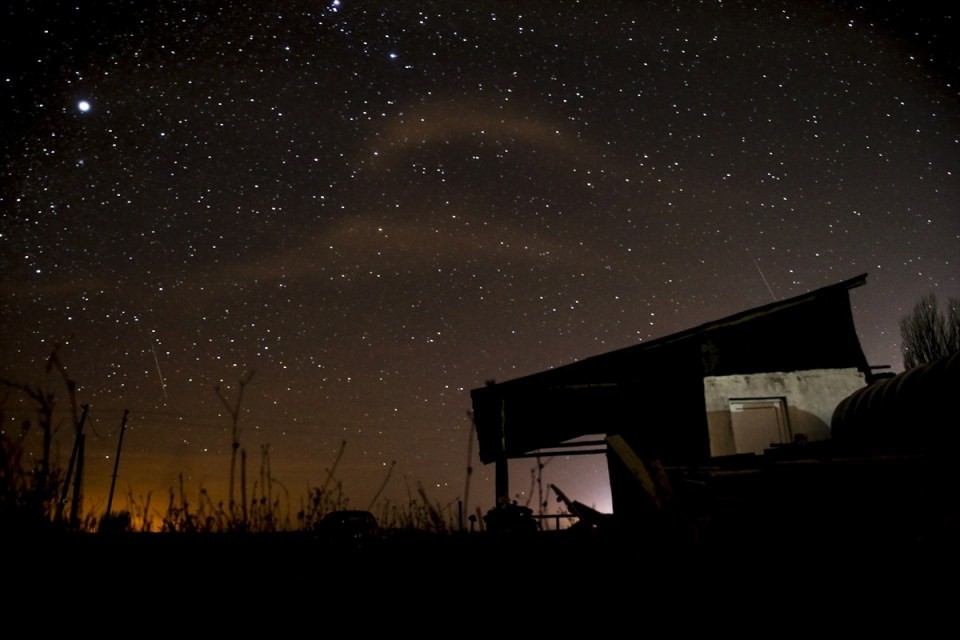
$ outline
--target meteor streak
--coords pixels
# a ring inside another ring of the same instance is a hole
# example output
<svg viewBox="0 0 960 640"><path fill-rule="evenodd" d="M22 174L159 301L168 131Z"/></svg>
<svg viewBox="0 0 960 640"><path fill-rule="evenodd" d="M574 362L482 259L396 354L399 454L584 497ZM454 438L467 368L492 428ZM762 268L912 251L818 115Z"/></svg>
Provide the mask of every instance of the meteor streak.
<svg viewBox="0 0 960 640"><path fill-rule="evenodd" d="M168 399L166 389L165 380L161 370L158 357L153 342L151 338L150 346L156 366L159 378L161 383L161 387L165 403Z"/></svg>

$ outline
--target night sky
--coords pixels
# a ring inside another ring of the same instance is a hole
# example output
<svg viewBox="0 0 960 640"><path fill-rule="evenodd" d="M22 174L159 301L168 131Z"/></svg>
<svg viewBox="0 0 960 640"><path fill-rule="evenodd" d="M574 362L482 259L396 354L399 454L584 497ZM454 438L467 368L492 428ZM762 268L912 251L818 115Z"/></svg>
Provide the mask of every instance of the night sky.
<svg viewBox="0 0 960 640"><path fill-rule="evenodd" d="M238 422L251 494L267 461L275 492L294 513L311 487L321 486L344 444L336 476L351 507L402 505L422 494L453 511L465 497L469 512L494 506L493 469L479 464L468 415L471 389L628 346L866 273L867 285L850 292L857 328L870 364L902 370L898 322L924 293L960 298L960 100L955 18L903 2L561 2L314 2L252 3L80 1L5 2L0 243L0 378L57 389L57 458L65 467L73 442L63 379L44 369L53 344L89 413L86 448L86 509L104 509L124 410L129 410L113 508L152 496L152 509L163 511L180 475L193 502L201 489L227 499L232 419L216 389L232 404L247 376ZM573 498L609 511L609 492L603 458L545 459L544 482L554 482ZM14 438L33 405L14 390L3 389L3 432ZM536 507L532 460L511 465L514 497Z"/></svg>

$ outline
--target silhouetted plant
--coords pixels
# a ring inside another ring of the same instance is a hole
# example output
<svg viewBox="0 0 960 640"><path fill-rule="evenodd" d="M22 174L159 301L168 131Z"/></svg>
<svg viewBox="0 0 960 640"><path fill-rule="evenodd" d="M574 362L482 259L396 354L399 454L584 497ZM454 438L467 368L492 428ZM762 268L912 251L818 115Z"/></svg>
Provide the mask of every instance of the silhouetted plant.
<svg viewBox="0 0 960 640"><path fill-rule="evenodd" d="M217 395L230 415L232 423L231 454L229 485L229 507L231 514L233 514L235 503L234 497L235 477L236 457L240 446L239 439L239 414L244 392L247 385L255 374L252 370L247 376L239 381L239 389L234 405L230 404L221 392L219 385L214 388Z"/></svg>
<svg viewBox="0 0 960 640"><path fill-rule="evenodd" d="M132 531L132 514L128 511L119 511L105 514L100 520L97 529L99 533L113 534L129 532Z"/></svg>
<svg viewBox="0 0 960 640"><path fill-rule="evenodd" d="M395 510L394 514L401 528L419 530L434 533L448 533L456 529L456 517L452 515L450 506L445 507L430 501L422 484L418 483L416 497L410 492L409 484L407 488L408 500L406 511Z"/></svg>
<svg viewBox="0 0 960 640"><path fill-rule="evenodd" d="M41 443L39 459L29 455L30 465L24 464L24 456L32 424L29 419L22 420L20 432L14 440L0 433L0 517L7 528L48 526L58 521L65 499L66 486L63 472L51 457L53 441L53 417L56 404L54 391L47 385L32 385L1 379L0 384L9 391L18 391L34 404L41 436ZM75 498L72 522L73 526L80 526L79 493ZM0 408L0 424L3 424L5 412L3 408L10 397L7 393ZM59 365L56 348L48 359L47 374L54 359ZM72 390L76 387L67 379L68 389ZM60 496L61 483L64 489L64 497Z"/></svg>
<svg viewBox="0 0 960 640"><path fill-rule="evenodd" d="M153 520L150 511L150 504L152 496L152 492L148 492L145 497L141 497L139 500L134 497L132 492L128 492L127 499L132 522L131 526L131 530L136 530L142 532L151 532L153 529Z"/></svg>
<svg viewBox="0 0 960 640"><path fill-rule="evenodd" d="M232 406L217 388L217 393L230 413L232 425L231 442L230 494L228 503L217 501L202 486L195 502L188 497L182 473L178 477L177 487L171 487L165 511L151 510L151 493L137 499L128 491L127 508L113 513L110 508L103 514L79 513L82 464L82 419L77 418L76 385L66 374L56 347L47 360L46 372L57 371L70 394L75 440L71 469L65 473L53 459L55 394L49 385L28 385L0 379L0 388L7 392L0 400L0 425L5 424L4 410L12 394L20 393L33 404L40 433L40 455L29 455L25 440L38 429L29 419L23 421L19 432L14 438L0 431L0 529L51 527L58 525L75 530L105 533L148 532L183 533L313 531L327 513L350 508L350 501L337 474L346 446L344 440L321 485L309 488L295 517L291 517L291 499L289 491L272 473L269 445L262 445L259 474L248 500L247 492L245 452L239 445L240 434L239 419L243 393L253 374L240 381L240 392ZM381 497L397 463L393 461L366 510L377 510L377 522L385 529L401 529L440 533L456 532L460 514L454 507L457 501L444 505L430 501L423 486L419 482L415 493L408 488L408 503L399 505ZM241 502L234 501L236 452L241 454ZM73 505L68 519L58 517L67 503L68 490L74 488ZM74 463L77 472L71 483ZM83 405L85 418L88 407Z"/></svg>
<svg viewBox="0 0 960 640"><path fill-rule="evenodd" d="M0 528L6 531L43 528L49 528L52 524L58 497L59 471L57 467L47 465L42 469L24 467L22 441L29 428L29 422L24 422L20 436L15 440L0 433Z"/></svg>
<svg viewBox="0 0 960 640"><path fill-rule="evenodd" d="M905 370L932 362L960 350L960 298L949 298L945 312L941 312L936 295L931 293L923 296L918 300L910 314L900 319L901 347Z"/></svg>

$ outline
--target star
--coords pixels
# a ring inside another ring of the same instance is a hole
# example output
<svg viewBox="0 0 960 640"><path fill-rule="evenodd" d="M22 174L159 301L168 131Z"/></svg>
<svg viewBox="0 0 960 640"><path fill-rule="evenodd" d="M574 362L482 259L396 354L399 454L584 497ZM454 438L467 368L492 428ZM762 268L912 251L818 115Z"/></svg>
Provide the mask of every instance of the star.
<svg viewBox="0 0 960 640"><path fill-rule="evenodd" d="M495 498L493 469L475 459L469 390L658 338L867 272L870 284L852 293L857 331L871 365L900 367L899 320L922 292L935 291L942 302L959 296L960 109L950 15L896 10L924 3L839 3L829 0L765 3L566 3L532 0L521 11L431 0L391 4L329 0L270 11L238 2L211 17L189 4L160 0L151 12L134 2L84 3L83 21L67 2L40 13L24 2L5 4L4 24L33 35L28 56L8 37L0 187L0 381L52 383L58 391L55 423L73 419L59 380L42 365L55 344L97 431L84 441L84 505L102 514L115 472L119 499L153 495L151 517L171 489L222 499L245 478L264 490L267 444L272 479L285 485L294 514L304 491L327 482L377 513L406 503L419 481L448 513L488 507ZM608 511L610 482L602 456L550 464L545 478L585 504ZM231 419L212 390L256 369L237 418L249 469L230 477ZM37 413L30 396L4 396L2 434L17 433ZM517 462L515 499L539 508L539 492L521 486L531 467ZM126 409L132 421L118 469L100 462L117 459L118 426ZM74 435L62 426L51 449L69 460ZM351 434L342 464L326 470L337 459L342 432ZM381 493L386 462L397 469Z"/></svg>

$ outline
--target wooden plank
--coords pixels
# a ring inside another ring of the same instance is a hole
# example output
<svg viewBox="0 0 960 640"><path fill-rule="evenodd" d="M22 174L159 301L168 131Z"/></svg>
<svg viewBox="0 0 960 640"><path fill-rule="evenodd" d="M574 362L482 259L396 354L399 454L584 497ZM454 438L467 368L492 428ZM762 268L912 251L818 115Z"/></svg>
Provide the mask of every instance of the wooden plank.
<svg viewBox="0 0 960 640"><path fill-rule="evenodd" d="M631 473L640 483L643 489L658 508L662 506L658 491L652 475L643 461L626 442L620 435L613 435L606 438L609 446L625 465Z"/></svg>

